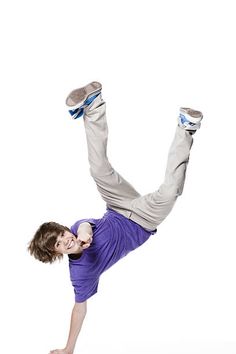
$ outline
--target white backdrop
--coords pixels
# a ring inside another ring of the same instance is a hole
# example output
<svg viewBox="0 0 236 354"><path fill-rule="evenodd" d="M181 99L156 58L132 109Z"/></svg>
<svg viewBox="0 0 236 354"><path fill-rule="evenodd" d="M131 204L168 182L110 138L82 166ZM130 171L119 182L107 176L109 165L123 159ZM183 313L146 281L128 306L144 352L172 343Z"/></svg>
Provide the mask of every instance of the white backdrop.
<svg viewBox="0 0 236 354"><path fill-rule="evenodd" d="M171 214L147 243L118 263L102 276L98 293L88 301L88 313L74 353L83 354L224 354L236 353L236 299L235 277L236 265L235 214L235 90L236 74L235 33L236 27L233 1L188 0L151 1L108 0L72 1L49 1L9 0L2 3L0 12L1 48L1 258L1 353L43 354L65 345L74 297L68 274L67 259L53 265L46 265L34 260L26 251L27 244L40 224L52 220L69 226L79 219L89 217L101 218L105 210L105 204L100 198L88 169L86 142L82 120L72 121L67 113L64 101L69 91L93 80L101 81L103 85L103 96L107 103L107 116L109 128L108 156L114 167L142 194L151 192L158 188L163 179L168 150L174 134L179 106L187 106L204 111L204 119L201 130L196 134L183 195L177 202Z"/></svg>

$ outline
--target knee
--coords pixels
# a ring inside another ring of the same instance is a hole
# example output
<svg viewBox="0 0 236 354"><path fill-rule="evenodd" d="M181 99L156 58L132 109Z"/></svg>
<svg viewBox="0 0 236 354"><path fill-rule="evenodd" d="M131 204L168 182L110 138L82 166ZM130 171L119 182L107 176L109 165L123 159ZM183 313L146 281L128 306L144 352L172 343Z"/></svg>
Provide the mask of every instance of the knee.
<svg viewBox="0 0 236 354"><path fill-rule="evenodd" d="M94 167L90 168L90 174L93 178L95 181L98 178L102 178L111 175L113 173L113 169L112 168L108 168L108 166L104 164L100 164L102 165L92 166Z"/></svg>
<svg viewBox="0 0 236 354"><path fill-rule="evenodd" d="M171 201L171 200L175 201L178 197L180 194L181 196L181 191L179 187L175 185L162 185L157 192L158 195L158 199L163 201Z"/></svg>

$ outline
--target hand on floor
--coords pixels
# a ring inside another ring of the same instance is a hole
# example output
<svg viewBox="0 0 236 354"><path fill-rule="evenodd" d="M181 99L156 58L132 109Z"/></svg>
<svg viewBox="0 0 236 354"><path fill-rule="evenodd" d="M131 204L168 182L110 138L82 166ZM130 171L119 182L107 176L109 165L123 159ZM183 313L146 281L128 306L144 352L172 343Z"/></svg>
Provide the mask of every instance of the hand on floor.
<svg viewBox="0 0 236 354"><path fill-rule="evenodd" d="M72 353L67 351L64 349L54 349L56 350L51 350L49 354L72 354Z"/></svg>

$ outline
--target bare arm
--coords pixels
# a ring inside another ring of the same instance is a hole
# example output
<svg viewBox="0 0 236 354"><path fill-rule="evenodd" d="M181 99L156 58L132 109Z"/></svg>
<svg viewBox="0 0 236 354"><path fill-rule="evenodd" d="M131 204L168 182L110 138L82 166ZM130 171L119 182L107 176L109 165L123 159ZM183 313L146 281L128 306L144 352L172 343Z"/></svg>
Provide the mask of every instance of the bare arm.
<svg viewBox="0 0 236 354"><path fill-rule="evenodd" d="M50 351L50 354L73 354L77 339L79 334L82 327L83 322L86 315L87 309L87 301L80 303L75 303L75 304L72 311L71 318L69 334L66 346L64 349L58 349Z"/></svg>

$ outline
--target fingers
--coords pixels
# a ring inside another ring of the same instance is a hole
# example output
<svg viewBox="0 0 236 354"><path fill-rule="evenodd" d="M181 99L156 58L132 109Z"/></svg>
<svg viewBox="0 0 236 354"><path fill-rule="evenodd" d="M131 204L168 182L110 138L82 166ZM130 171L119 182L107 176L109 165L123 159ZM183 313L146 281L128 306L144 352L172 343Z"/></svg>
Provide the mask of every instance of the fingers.
<svg viewBox="0 0 236 354"><path fill-rule="evenodd" d="M80 233L78 236L78 240L82 241L80 242L85 242L85 243L92 239L92 235L88 233Z"/></svg>
<svg viewBox="0 0 236 354"><path fill-rule="evenodd" d="M93 240L92 235L91 237L86 240L87 241L81 241L80 239L80 246L84 249L88 247L89 247Z"/></svg>
<svg viewBox="0 0 236 354"><path fill-rule="evenodd" d="M93 241L92 237L92 235L87 241L86 243L90 243L88 244L92 243L92 239Z"/></svg>
<svg viewBox="0 0 236 354"><path fill-rule="evenodd" d="M88 241L90 242L82 243L81 245L82 249L88 249L86 248L90 247L92 241Z"/></svg>
<svg viewBox="0 0 236 354"><path fill-rule="evenodd" d="M91 236L89 233L80 233L78 236L78 237L81 241L85 242L92 237Z"/></svg>
<svg viewBox="0 0 236 354"><path fill-rule="evenodd" d="M82 249L86 249L91 246L90 245L90 244L87 243L82 245Z"/></svg>

